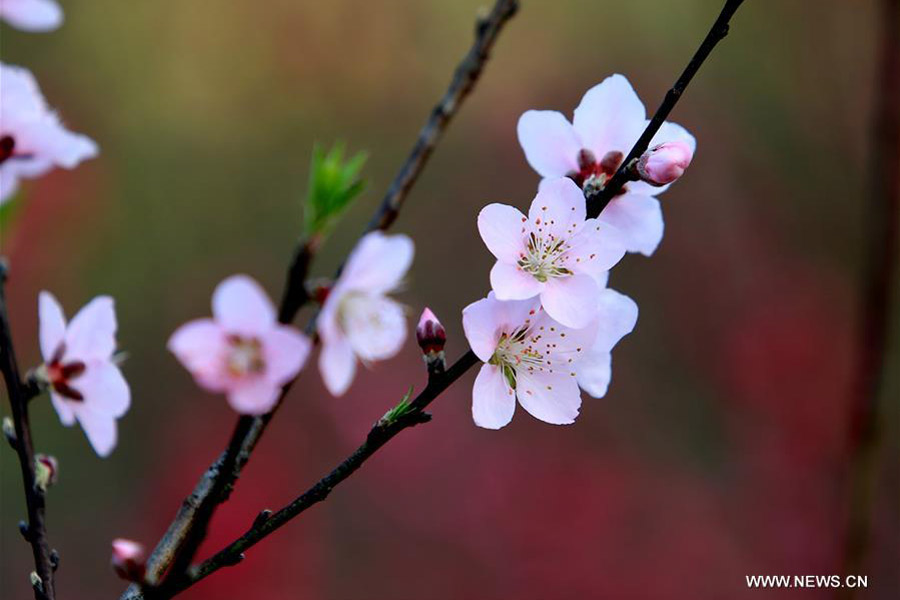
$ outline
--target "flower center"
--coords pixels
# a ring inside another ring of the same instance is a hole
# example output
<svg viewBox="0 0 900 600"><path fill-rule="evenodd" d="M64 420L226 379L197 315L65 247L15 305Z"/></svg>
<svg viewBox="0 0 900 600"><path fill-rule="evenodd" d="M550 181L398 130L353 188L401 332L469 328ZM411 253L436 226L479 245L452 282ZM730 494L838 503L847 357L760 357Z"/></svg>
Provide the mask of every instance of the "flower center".
<svg viewBox="0 0 900 600"><path fill-rule="evenodd" d="M0 164L1 164L11 157L12 158L15 145L15 141L13 137L8 135L3 135L0 139Z"/></svg>
<svg viewBox="0 0 900 600"><path fill-rule="evenodd" d="M265 361L262 352L261 342L256 338L250 338L237 335L229 335L228 340L230 346L226 360L226 366L229 373L236 377L242 377L263 372L265 368Z"/></svg>
<svg viewBox="0 0 900 600"><path fill-rule="evenodd" d="M530 274L540 282L545 282L549 279L572 275L572 271L565 266L567 258L566 253L570 248L568 241L557 237L549 232L543 234L531 232L526 242L526 252L521 254L517 264L522 270Z"/></svg>
<svg viewBox="0 0 900 600"><path fill-rule="evenodd" d="M593 178L597 178L596 182L600 188L613 176L620 165L624 157L624 153L617 151L608 151L598 163L593 152L587 149L582 149L578 154L577 158L579 171L571 171L566 175L571 179L580 187L584 187L585 183L590 181Z"/></svg>
<svg viewBox="0 0 900 600"><path fill-rule="evenodd" d="M525 369L530 372L542 366L544 361L544 356L536 349L535 344L539 339L529 335L528 328L523 328L511 334L503 334L500 339L489 363L500 368L510 388L516 389L516 375L518 370Z"/></svg>
<svg viewBox="0 0 900 600"><path fill-rule="evenodd" d="M71 400L78 401L83 401L84 397L81 392L71 387L70 381L77 378L85 372L86 366L84 362L75 360L63 363L62 358L65 351L65 344L60 344L50 361L45 365L46 379L57 393Z"/></svg>

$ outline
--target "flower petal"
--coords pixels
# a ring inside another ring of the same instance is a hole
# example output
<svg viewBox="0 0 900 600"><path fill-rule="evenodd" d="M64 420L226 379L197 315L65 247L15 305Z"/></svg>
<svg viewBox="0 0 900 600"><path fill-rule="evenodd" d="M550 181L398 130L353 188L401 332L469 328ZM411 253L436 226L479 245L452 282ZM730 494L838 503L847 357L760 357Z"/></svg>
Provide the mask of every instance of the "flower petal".
<svg viewBox="0 0 900 600"><path fill-rule="evenodd" d="M243 380L236 386L229 390L227 397L229 405L239 414L256 416L265 414L274 408L281 394L281 387L264 377L256 377Z"/></svg>
<svg viewBox="0 0 900 600"><path fill-rule="evenodd" d="M323 340L323 347L319 357L319 369L326 387L331 394L336 397L342 396L346 392L353 380L356 369L356 357L348 340L342 336L337 336L329 340Z"/></svg>
<svg viewBox="0 0 900 600"><path fill-rule="evenodd" d="M350 255L337 285L344 289L358 290L375 294L384 294L396 288L409 270L414 256L414 246L411 239L404 235L387 235L378 230L365 234Z"/></svg>
<svg viewBox="0 0 900 600"><path fill-rule="evenodd" d="M611 352L589 351L577 365L577 383L586 393L595 398L603 398L607 392L611 378Z"/></svg>
<svg viewBox="0 0 900 600"><path fill-rule="evenodd" d="M488 362L493 355L500 337L503 333L512 333L530 325L537 315L540 305L537 299L520 301L499 301L492 291L486 298L468 305L463 311L463 327L469 345L482 362Z"/></svg>
<svg viewBox="0 0 900 600"><path fill-rule="evenodd" d="M63 20L63 13L61 8L55 0L22 0L12 1L6 0L0 7L0 16L11 25L23 31L38 32L45 32L58 28Z"/></svg>
<svg viewBox="0 0 900 600"><path fill-rule="evenodd" d="M517 377L517 386L516 395L523 408L536 418L547 423L560 425L573 423L579 412L581 404L580 392L575 378L567 374L551 374L543 373L535 375L520 373Z"/></svg>
<svg viewBox="0 0 900 600"><path fill-rule="evenodd" d="M529 164L543 177L565 177L569 172L578 170L577 157L582 147L582 143L571 124L561 113L554 111L546 111L528 110L520 117L517 127L518 138Z"/></svg>
<svg viewBox="0 0 900 600"><path fill-rule="evenodd" d="M548 179L540 186L539 190L530 207L528 216L532 230L544 236L552 234L561 239L568 239L586 219L586 203L582 190L570 178Z"/></svg>
<svg viewBox="0 0 900 600"><path fill-rule="evenodd" d="M70 380L71 387L80 392L84 396L83 405L93 414L104 414L114 418L118 418L125 414L130 406L131 400L130 389L119 368L111 362L98 360L88 364L84 373ZM76 416L80 415L80 406L76 411Z"/></svg>
<svg viewBox="0 0 900 600"><path fill-rule="evenodd" d="M604 209L598 217L599 221L612 225L621 232L625 246L628 252L636 252L649 256L653 254L663 237L664 225L660 202L655 198L634 193L627 193L613 199Z"/></svg>
<svg viewBox="0 0 900 600"><path fill-rule="evenodd" d="M605 273L620 261L626 252L624 236L618 230L606 223L595 219L588 219L570 241L571 247L563 257L567 268L576 273L586 273L599 281Z"/></svg>
<svg viewBox="0 0 900 600"><path fill-rule="evenodd" d="M73 425L75 422L75 413L71 402L62 397L54 391L50 390L50 394L52 407L56 410L62 424L67 427Z"/></svg>
<svg viewBox="0 0 900 600"><path fill-rule="evenodd" d="M76 410L76 416L90 443L100 457L107 457L117 444L117 428L115 418L106 412L93 410L87 406L79 406Z"/></svg>
<svg viewBox="0 0 900 600"><path fill-rule="evenodd" d="M472 412L474 423L480 427L490 429L499 429L511 422L515 409L515 394L506 381L499 367L493 365L483 364L477 376L473 388L473 397Z"/></svg>
<svg viewBox="0 0 900 600"><path fill-rule="evenodd" d="M67 329L65 340L66 346L65 358L85 361L95 359L105 360L110 358L115 349L115 334L117 326L113 299L108 296L98 296L85 305L73 318Z"/></svg>
<svg viewBox="0 0 900 600"><path fill-rule="evenodd" d="M215 320L229 333L251 336L258 336L269 330L276 321L275 307L263 289L255 280L245 275L234 275L221 282L215 289L212 299L212 309Z"/></svg>
<svg viewBox="0 0 900 600"><path fill-rule="evenodd" d="M543 284L530 274L524 271L516 265L497 261L490 273L490 281L493 290L499 300L523 300L535 297L541 292Z"/></svg>
<svg viewBox="0 0 900 600"><path fill-rule="evenodd" d="M582 328L588 325L593 319L596 313L596 298L598 291L597 282L589 275L577 273L568 277L548 279L540 295L541 302L547 314L557 322L568 327L577 328Z"/></svg>
<svg viewBox="0 0 900 600"><path fill-rule="evenodd" d="M598 310L597 315L598 327L596 339L592 346L593 352L609 352L626 335L633 331L638 317L638 306L632 299L614 290L608 289L602 289L598 297Z"/></svg>
<svg viewBox="0 0 900 600"><path fill-rule="evenodd" d="M228 385L230 379L223 368L225 354L228 349L226 334L222 327L213 319L198 319L184 324L177 329L168 340L167 347L195 378L200 385L211 391L223 391Z"/></svg>
<svg viewBox="0 0 900 600"><path fill-rule="evenodd" d="M348 300L348 305L343 311L343 330L355 354L364 361L372 361L383 360L394 356L399 352L406 338L407 326L403 306L397 302L384 296L365 296L359 295Z"/></svg>
<svg viewBox="0 0 900 600"><path fill-rule="evenodd" d="M591 150L599 161L608 151L619 151L626 155L643 131L646 114L644 106L626 78L619 74L614 74L586 92L574 113L574 128L587 148Z"/></svg>
<svg viewBox="0 0 900 600"><path fill-rule="evenodd" d="M477 226L482 239L489 250L497 259L510 263L515 263L525 249L525 224L527 220L524 214L514 207L498 203L494 203L484 207L480 212L477 219Z"/></svg>
<svg viewBox="0 0 900 600"><path fill-rule="evenodd" d="M266 367L266 377L280 387L292 379L301 371L307 360L311 349L311 342L309 338L293 327L287 326L278 326L264 335L262 341Z"/></svg>
<svg viewBox="0 0 900 600"><path fill-rule="evenodd" d="M41 291L39 295L39 305L38 309L39 319L39 333L41 353L44 361L48 362L52 360L54 355L65 337L66 323L62 309L55 297L50 292Z"/></svg>

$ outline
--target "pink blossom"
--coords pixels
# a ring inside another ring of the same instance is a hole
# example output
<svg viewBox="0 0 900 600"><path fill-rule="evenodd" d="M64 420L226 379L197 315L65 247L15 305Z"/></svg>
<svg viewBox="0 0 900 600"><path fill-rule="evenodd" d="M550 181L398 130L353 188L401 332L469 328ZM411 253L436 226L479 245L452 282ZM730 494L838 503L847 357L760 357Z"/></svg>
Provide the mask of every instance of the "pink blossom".
<svg viewBox="0 0 900 600"><path fill-rule="evenodd" d="M25 31L36 32L50 31L59 27L63 20L63 12L56 0L0 0L0 18L6 21L11 25Z"/></svg>
<svg viewBox="0 0 900 600"><path fill-rule="evenodd" d="M111 564L113 568L120 577L128 581L143 581L146 568L146 552L143 545L132 540L122 538L118 538L112 541L112 549Z"/></svg>
<svg viewBox="0 0 900 600"><path fill-rule="evenodd" d="M576 109L572 124L560 112L529 110L522 115L518 123L518 138L530 165L544 178L571 177L580 187L591 180L602 185L612 176L648 124L645 108L625 77L617 74L609 77L586 93ZM600 220L615 226L625 234L628 251L651 255L662 240L663 220L660 204L654 197L666 190L666 186L654 187L641 181L627 183L624 193L613 199L600 215ZM650 147L666 142L681 141L687 144L693 154L697 142L683 127L666 121L650 142Z"/></svg>
<svg viewBox="0 0 900 600"><path fill-rule="evenodd" d="M105 458L117 443L116 419L122 417L129 408L131 399L129 387L114 360L116 323L113 299L107 296L97 297L80 310L68 325L59 304L51 293L44 291L39 294L40 347L44 363L38 374L50 385L51 401L62 423L67 426L79 422L97 454Z"/></svg>
<svg viewBox="0 0 900 600"><path fill-rule="evenodd" d="M318 319L318 332L324 345L318 363L325 385L332 395L341 396L349 387L355 375L357 358L364 363L387 359L398 353L406 338L406 321L402 305L386 296L397 288L411 265L414 253L413 242L405 235L388 236L377 230L364 236L350 255L341 275L327 296Z"/></svg>
<svg viewBox="0 0 900 600"><path fill-rule="evenodd" d="M0 64L0 205L17 190L19 178L37 178L55 167L71 169L82 161L96 156L98 152L96 144L86 136L70 132L61 123L57 114L49 109L32 74L24 68Z"/></svg>
<svg viewBox="0 0 900 600"><path fill-rule="evenodd" d="M638 306L632 299L609 288L601 289L596 299L597 304L595 321L596 335L593 341L585 351L577 366L577 381L580 387L592 397L599 398L606 394L611 378L611 351L618 341L633 330L638 316Z"/></svg>
<svg viewBox="0 0 900 600"><path fill-rule="evenodd" d="M622 236L614 226L596 219L586 220L585 200L580 189L568 178L546 180L532 203L527 217L514 207L501 204L490 204L478 215L478 226L482 239L497 260L490 274L492 288L499 300L525 300L539 295L544 308L551 318L569 327L584 327L594 318L596 299L599 289L596 278L617 263L625 253Z"/></svg>
<svg viewBox="0 0 900 600"><path fill-rule="evenodd" d="M212 297L213 318L197 319L184 324L173 333L168 342L168 348L194 377L199 386L213 392L225 392L232 408L241 414L260 415L269 412L277 403L282 387L296 376L305 364L311 347L311 341L294 327L277 323L275 308L263 289L250 276L236 275L226 279L217 286Z"/></svg>
<svg viewBox="0 0 900 600"><path fill-rule="evenodd" d="M693 154L692 149L687 143L680 141L674 141L657 145L645 152L638 160L637 168L642 180L654 186L661 186L671 183L680 178L684 171L690 164Z"/></svg>
<svg viewBox="0 0 900 600"><path fill-rule="evenodd" d="M597 335L596 323L578 330L558 324L543 310L537 300L499 301L493 292L485 298L467 306L463 312L463 328L472 350L484 364L477 375L473 389L473 419L478 426L497 430L511 421L517 399L524 409L538 419L553 424L572 424L580 411L581 399L576 374L579 359L591 346Z"/></svg>

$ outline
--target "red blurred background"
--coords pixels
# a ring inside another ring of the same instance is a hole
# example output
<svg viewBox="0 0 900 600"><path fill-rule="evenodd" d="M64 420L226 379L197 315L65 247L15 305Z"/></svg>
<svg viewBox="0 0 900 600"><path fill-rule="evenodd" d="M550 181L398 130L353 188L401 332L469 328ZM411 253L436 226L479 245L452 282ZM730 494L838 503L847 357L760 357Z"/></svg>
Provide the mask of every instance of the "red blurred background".
<svg viewBox="0 0 900 600"><path fill-rule="evenodd" d="M829 590L748 591L745 574L841 574L845 449L864 231L866 146L877 27L873 2L746 2L673 116L699 139L698 153L686 177L662 197L668 233L654 258L630 256L613 273L612 286L636 299L642 310L638 327L615 351L613 384L606 399L587 400L575 426L558 428L535 421L522 411L499 433L477 429L470 419L471 373L433 404L434 422L403 433L326 501L247 553L244 563L216 574L182 595L186 598L481 599L832 597ZM60 458L61 477L49 496L49 538L62 556L57 585L64 599L115 597L123 586L108 567L109 541L121 535L153 545L198 477L225 445L236 417L221 398L199 391L164 346L178 324L207 313L214 284L233 272L250 273L277 298L296 235L312 143L345 140L351 150L367 150L370 187L326 245L314 271L329 275L351 247L469 43L480 0L352 2L162 0L143 3L97 0L65 4L68 22L56 33L37 35L2 29L2 60L30 67L71 128L92 135L102 148L99 159L26 185L14 216L3 223L2 249L14 269L8 291L20 363L37 363L36 297L40 288L54 291L70 314L99 292L115 296L134 407L120 423L120 446L107 461L95 457L78 429L64 429L45 400L34 401L36 446ZM444 139L394 228L414 237L418 252L404 299L412 315L429 305L448 327L450 359L465 350L458 311L486 292L491 258L478 239L474 215L490 200L528 206L537 182L515 140L515 120L527 108L551 108L570 114L584 91L614 71L626 74L651 110L680 71L720 8L716 0L527 2L500 38L483 79ZM425 376L418 351L411 342L399 357L361 372L346 398L329 397L310 362L213 525L201 555L211 553L245 530L259 510L284 505L354 449L375 419ZM898 598L900 554L898 408L886 402L880 472L866 598ZM14 453L0 451L0 586L8 598L27 598L30 556L14 525L24 514ZM885 398L898 397L896 340Z"/></svg>

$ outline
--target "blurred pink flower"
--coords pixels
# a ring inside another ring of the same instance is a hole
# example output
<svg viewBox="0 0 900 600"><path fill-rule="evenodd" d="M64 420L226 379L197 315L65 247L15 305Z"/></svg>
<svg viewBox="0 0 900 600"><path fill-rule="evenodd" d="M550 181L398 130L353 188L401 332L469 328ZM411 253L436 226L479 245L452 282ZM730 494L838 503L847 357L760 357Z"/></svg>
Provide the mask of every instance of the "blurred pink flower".
<svg viewBox="0 0 900 600"><path fill-rule="evenodd" d="M96 144L86 136L68 131L61 123L57 114L49 109L32 74L24 68L0 64L0 205L17 190L19 179L39 177L55 167L73 168L82 161L96 156L98 152Z"/></svg>
<svg viewBox="0 0 900 600"><path fill-rule="evenodd" d="M605 288L598 295L596 299L597 304L596 321L597 332L592 345L584 353L577 365L577 382L584 391L594 398L601 398L606 394L611 378L611 351L618 341L633 330L638 317L638 306L632 299L611 289Z"/></svg>
<svg viewBox="0 0 900 600"><path fill-rule="evenodd" d="M493 292L485 298L467 306L463 311L463 328L472 350L483 363L474 383L472 414L476 425L496 430L509 423L513 416L516 400L537 419L553 424L571 424L577 416L581 403L580 391L576 379L577 361L597 337L596 323L581 329L572 329L555 322L541 307L537 300L499 301Z"/></svg>
<svg viewBox="0 0 900 600"><path fill-rule="evenodd" d="M622 236L613 226L594 219L586 220L585 200L581 191L569 178L550 179L541 188L532 203L527 217L514 207L494 203L482 209L478 217L478 229L489 250L498 259L490 274L491 285L499 300L525 300L539 295L544 308L553 319L569 327L584 327L594 318L599 287L596 279L620 260L625 252Z"/></svg>
<svg viewBox="0 0 900 600"><path fill-rule="evenodd" d="M680 178L692 160L693 150L685 141L673 141L660 144L649 149L638 160L637 169L643 181L655 186L661 186L671 183Z"/></svg>
<svg viewBox="0 0 900 600"><path fill-rule="evenodd" d="M225 392L232 408L241 414L258 415L266 413L274 407L279 397L282 386L295 377L306 363L311 346L311 340L291 326L279 324L276 320L275 308L262 288L249 276L235 275L221 282L214 291L212 299L213 318L198 319L187 323L178 328L169 339L168 348L194 377L199 386L214 392Z"/></svg>
<svg viewBox="0 0 900 600"><path fill-rule="evenodd" d="M349 387L355 375L357 357L365 363L389 358L398 353L406 337L406 323L402 305L386 296L398 287L413 261L414 247L411 239L404 235L387 236L378 230L364 236L350 255L342 274L329 293L318 319L318 332L324 345L319 360L319 367L326 387L333 396L341 396Z"/></svg>
<svg viewBox="0 0 900 600"><path fill-rule="evenodd" d="M41 377L49 384L52 403L63 425L71 426L77 419L98 455L106 457L117 443L116 420L127 412L131 399L129 387L113 358L117 325L112 297L104 296L95 298L78 312L68 325L59 304L51 293L44 291L39 296L40 345L44 363L40 371Z"/></svg>
<svg viewBox="0 0 900 600"><path fill-rule="evenodd" d="M571 124L560 112L529 110L522 115L518 123L518 138L530 165L544 178L571 177L580 187L593 177L602 184L613 174L647 125L645 108L625 77L616 73L586 92L576 110ZM659 244L663 234L663 220L660 204L654 197L667 189L639 181L626 184L625 193L614 198L598 218L617 227L626 234L627 251L651 255ZM696 141L683 127L666 121L651 141L651 146L671 141L684 141L694 153Z"/></svg>
<svg viewBox="0 0 900 600"><path fill-rule="evenodd" d="M6 21L11 25L24 31L37 32L46 32L57 28L63 23L63 12L56 0L0 0L0 18Z"/></svg>

